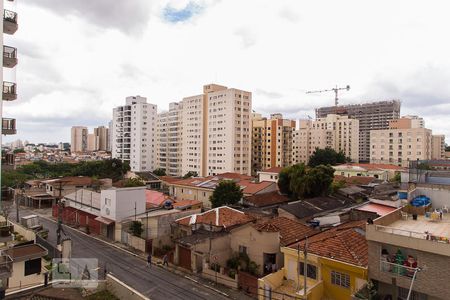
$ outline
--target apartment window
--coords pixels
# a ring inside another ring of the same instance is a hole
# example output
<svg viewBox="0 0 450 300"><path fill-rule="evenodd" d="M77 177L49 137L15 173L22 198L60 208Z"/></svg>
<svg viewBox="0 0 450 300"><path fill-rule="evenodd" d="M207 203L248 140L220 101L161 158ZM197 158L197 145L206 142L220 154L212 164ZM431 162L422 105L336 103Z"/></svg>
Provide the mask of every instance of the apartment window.
<svg viewBox="0 0 450 300"><path fill-rule="evenodd" d="M247 254L247 247L245 246L239 245L239 253Z"/></svg>
<svg viewBox="0 0 450 300"><path fill-rule="evenodd" d="M314 279L317 279L317 268L315 265L307 264L307 277ZM299 264L299 274L304 276L304 264L305 263L301 262Z"/></svg>
<svg viewBox="0 0 450 300"><path fill-rule="evenodd" d="M350 288L350 277L348 274L342 273L336 271L332 271L331 274L331 283L345 288Z"/></svg>

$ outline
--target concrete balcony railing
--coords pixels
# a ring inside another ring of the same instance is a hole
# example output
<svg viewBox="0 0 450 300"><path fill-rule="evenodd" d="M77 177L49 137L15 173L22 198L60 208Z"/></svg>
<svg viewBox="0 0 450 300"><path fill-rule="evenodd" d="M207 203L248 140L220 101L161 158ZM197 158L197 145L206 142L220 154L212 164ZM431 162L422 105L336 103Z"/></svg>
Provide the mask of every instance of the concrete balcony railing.
<svg viewBox="0 0 450 300"><path fill-rule="evenodd" d="M8 118L2 118L2 134L7 135L12 135L16 134L16 119Z"/></svg>
<svg viewBox="0 0 450 300"><path fill-rule="evenodd" d="M380 271L383 272L391 274L388 276L399 276L412 278L417 268L410 267L399 264L389 262L381 260L380 261Z"/></svg>
<svg viewBox="0 0 450 300"><path fill-rule="evenodd" d="M17 98L17 88L16 83L8 82L4 81L3 84L2 99L6 101L10 101L18 99Z"/></svg>
<svg viewBox="0 0 450 300"><path fill-rule="evenodd" d="M10 277L11 277L12 272L13 262L12 258L8 255L1 255L0 258L0 278L3 279Z"/></svg>
<svg viewBox="0 0 450 300"><path fill-rule="evenodd" d="M4 9L3 29L3 32L7 34L13 34L17 31L18 27L18 17L16 12L11 11Z"/></svg>
<svg viewBox="0 0 450 300"><path fill-rule="evenodd" d="M10 68L12 68L16 66L18 61L17 56L17 49L13 47L3 45L3 67Z"/></svg>

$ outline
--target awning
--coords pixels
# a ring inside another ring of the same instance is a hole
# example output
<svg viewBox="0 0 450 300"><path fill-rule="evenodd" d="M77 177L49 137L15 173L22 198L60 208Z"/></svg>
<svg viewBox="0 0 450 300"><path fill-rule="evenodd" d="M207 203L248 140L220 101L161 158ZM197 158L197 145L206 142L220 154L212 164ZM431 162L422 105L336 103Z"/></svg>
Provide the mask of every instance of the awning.
<svg viewBox="0 0 450 300"><path fill-rule="evenodd" d="M100 222L106 225L110 225L110 224L114 223L114 221L104 217L100 216L99 216L95 218L95 220Z"/></svg>

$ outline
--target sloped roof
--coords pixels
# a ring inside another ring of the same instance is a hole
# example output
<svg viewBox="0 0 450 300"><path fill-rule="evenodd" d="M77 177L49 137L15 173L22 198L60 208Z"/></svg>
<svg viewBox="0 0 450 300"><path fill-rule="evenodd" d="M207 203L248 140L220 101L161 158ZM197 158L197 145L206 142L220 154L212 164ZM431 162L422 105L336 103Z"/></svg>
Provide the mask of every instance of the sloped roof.
<svg viewBox="0 0 450 300"><path fill-rule="evenodd" d="M333 228L315 235L308 239L307 252L323 257L329 258L347 263L358 266L367 267L368 265L368 244L365 235L365 221L354 221L345 223ZM304 240L297 243L291 244L289 248L297 249L299 247L302 252L306 244Z"/></svg>
<svg viewBox="0 0 450 300"><path fill-rule="evenodd" d="M163 205L165 200L169 198L164 194L160 192L154 190L150 190L146 189L145 191L146 203L152 206L157 207L161 206Z"/></svg>
<svg viewBox="0 0 450 300"><path fill-rule="evenodd" d="M284 167L272 167L268 169L266 169L260 172L271 173L278 173L276 174L280 173L283 168Z"/></svg>
<svg viewBox="0 0 450 300"><path fill-rule="evenodd" d="M61 182L63 186L64 185L90 185L92 184L94 180L90 177L86 176L72 176L70 177L65 177L52 179L44 180L41 182L48 184L53 184Z"/></svg>
<svg viewBox="0 0 450 300"><path fill-rule="evenodd" d="M254 225L254 228L259 231L272 232L280 231L280 244L284 246L303 239L308 236L315 235L318 231L297 221L284 217L276 217L266 222Z"/></svg>
<svg viewBox="0 0 450 300"><path fill-rule="evenodd" d="M357 208L357 210L363 211L374 212L378 214L379 216L383 216L397 209L396 207L393 207L376 203L369 203Z"/></svg>
<svg viewBox="0 0 450 300"><path fill-rule="evenodd" d="M321 213L328 211L346 207L352 204L350 200L346 201L333 197L317 197L294 202L287 204L281 206L280 208L300 219L313 216L316 214Z"/></svg>
<svg viewBox="0 0 450 300"><path fill-rule="evenodd" d="M245 202L246 202L256 207L261 207L278 204L285 203L291 200L288 196L280 194L279 191L273 191L267 193L257 194L245 197Z"/></svg>
<svg viewBox="0 0 450 300"><path fill-rule="evenodd" d="M340 175L335 175L334 177L334 181L338 182L341 181L345 181L345 184L348 185L367 185L377 180L375 177L365 176L352 176L348 177Z"/></svg>
<svg viewBox="0 0 450 300"><path fill-rule="evenodd" d="M353 167L357 167L365 169L369 171L370 170L391 170L400 171L406 169L404 168L396 165L386 164L380 164L360 163L346 163L348 164L343 164L336 166L336 168L343 167L351 168Z"/></svg>
<svg viewBox="0 0 450 300"><path fill-rule="evenodd" d="M235 226L240 225L253 221L253 218L247 215L243 212L237 210L226 206L215 208L202 213L196 214L178 219L176 221L178 224L187 226L197 224L214 225L212 226L227 228Z"/></svg>

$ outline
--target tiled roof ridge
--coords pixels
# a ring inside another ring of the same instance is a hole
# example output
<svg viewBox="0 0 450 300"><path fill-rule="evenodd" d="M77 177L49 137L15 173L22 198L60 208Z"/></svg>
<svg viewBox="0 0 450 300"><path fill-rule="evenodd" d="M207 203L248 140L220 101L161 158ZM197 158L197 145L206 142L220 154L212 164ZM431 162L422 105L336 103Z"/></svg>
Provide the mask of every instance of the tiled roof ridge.
<svg viewBox="0 0 450 300"><path fill-rule="evenodd" d="M339 232L341 233L336 233L335 237L340 241L342 245L353 258L359 265L363 265L363 264L359 256L352 250L352 246L348 244L343 232ZM352 230L352 228L347 228L347 230Z"/></svg>

